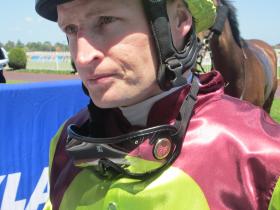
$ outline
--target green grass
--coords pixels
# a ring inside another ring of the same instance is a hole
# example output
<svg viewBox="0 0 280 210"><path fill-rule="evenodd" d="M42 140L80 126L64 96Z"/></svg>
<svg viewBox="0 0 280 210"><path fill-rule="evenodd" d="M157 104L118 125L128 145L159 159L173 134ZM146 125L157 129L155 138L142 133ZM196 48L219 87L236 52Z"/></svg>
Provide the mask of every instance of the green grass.
<svg viewBox="0 0 280 210"><path fill-rule="evenodd" d="M6 84L18 84L29 83L29 82L22 80L8 80L7 79Z"/></svg>
<svg viewBox="0 0 280 210"><path fill-rule="evenodd" d="M273 102L273 103L270 114L272 118L278 122L279 124L280 122L280 99L275 99Z"/></svg>
<svg viewBox="0 0 280 210"><path fill-rule="evenodd" d="M27 63L27 69L38 69L42 70L47 69L55 71L60 70L66 70L71 71L72 69L71 63L70 60L69 60L62 62L57 63L52 61L50 62L33 62L29 60Z"/></svg>

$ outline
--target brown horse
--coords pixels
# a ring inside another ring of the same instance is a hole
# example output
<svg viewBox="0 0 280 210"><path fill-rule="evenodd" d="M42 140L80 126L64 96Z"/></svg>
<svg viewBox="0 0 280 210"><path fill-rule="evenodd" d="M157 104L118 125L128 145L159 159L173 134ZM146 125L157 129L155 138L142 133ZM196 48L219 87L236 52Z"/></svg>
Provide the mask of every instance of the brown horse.
<svg viewBox="0 0 280 210"><path fill-rule="evenodd" d="M225 93L238 98L249 101L256 105L261 107L269 113L277 87L277 58L274 49L266 43L260 40L253 39L249 40L245 40L241 38L239 30L235 7L227 0L217 0L216 4L218 8L217 13L216 24L210 29L211 33L209 42L214 68L221 72L226 82Z"/></svg>

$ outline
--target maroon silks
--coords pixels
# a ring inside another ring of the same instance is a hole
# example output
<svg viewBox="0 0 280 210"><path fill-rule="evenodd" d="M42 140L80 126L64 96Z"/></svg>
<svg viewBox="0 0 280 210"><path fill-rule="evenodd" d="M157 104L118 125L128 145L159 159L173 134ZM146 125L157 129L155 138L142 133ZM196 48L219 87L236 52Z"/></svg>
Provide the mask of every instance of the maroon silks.
<svg viewBox="0 0 280 210"><path fill-rule="evenodd" d="M276 123L261 109L247 102L225 95L223 89L224 84L221 76L217 71L213 71L200 77L201 85L197 103L183 142L183 147L180 155L174 163L173 167L178 167L195 180L202 190L211 209L216 210L230 209L239 210L267 210L273 189L280 174L280 125ZM57 147L52 168L51 179L51 195L53 206L58 207L65 190L79 171L73 166L71 160L64 151L64 145L66 134L64 129ZM150 111L148 121L148 127L166 123L172 123L180 108L182 102L190 87L186 86L157 102ZM107 136L119 135L137 129L129 124L118 109L111 109L106 114L103 127ZM84 111L68 121L72 123L81 124L88 118L88 114Z"/></svg>

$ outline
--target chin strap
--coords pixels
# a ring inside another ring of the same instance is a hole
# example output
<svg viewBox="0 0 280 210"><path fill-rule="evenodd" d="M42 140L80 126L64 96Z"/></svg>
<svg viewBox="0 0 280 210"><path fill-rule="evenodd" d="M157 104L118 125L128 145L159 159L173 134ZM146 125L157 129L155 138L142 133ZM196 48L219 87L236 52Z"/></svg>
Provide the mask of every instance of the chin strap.
<svg viewBox="0 0 280 210"><path fill-rule="evenodd" d="M194 24L190 31L185 40L186 44L183 50L179 51L178 52L174 46L170 26L167 12L166 7L166 0L142 0L144 7L149 23L150 23L158 54L159 63L159 67L157 75L157 80L159 85L161 89L165 91L171 89L169 88L180 86L187 83L186 79L183 75L185 71L191 69L195 65L198 53L202 46L199 42L196 36Z"/></svg>

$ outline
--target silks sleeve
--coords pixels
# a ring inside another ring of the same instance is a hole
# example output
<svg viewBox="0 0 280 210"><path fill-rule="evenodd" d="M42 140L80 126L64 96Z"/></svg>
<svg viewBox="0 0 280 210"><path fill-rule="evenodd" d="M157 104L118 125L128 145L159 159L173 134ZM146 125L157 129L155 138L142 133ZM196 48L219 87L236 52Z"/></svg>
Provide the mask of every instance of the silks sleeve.
<svg viewBox="0 0 280 210"><path fill-rule="evenodd" d="M56 134L52 139L50 144L49 157L49 175L51 174L51 170L54 156L56 149L56 145L57 147L58 140L61 134L62 130L64 126L64 123L60 128ZM43 210L52 210L52 205L50 200L48 198L48 201L46 202L44 207Z"/></svg>

